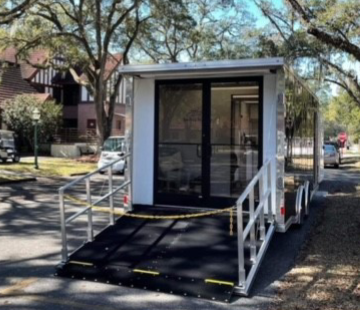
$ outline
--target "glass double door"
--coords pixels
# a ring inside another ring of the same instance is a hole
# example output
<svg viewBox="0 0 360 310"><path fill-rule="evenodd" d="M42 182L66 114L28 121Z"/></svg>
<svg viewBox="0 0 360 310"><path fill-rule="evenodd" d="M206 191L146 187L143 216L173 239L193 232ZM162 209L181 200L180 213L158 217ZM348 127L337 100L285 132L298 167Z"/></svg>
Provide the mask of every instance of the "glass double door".
<svg viewBox="0 0 360 310"><path fill-rule="evenodd" d="M260 85L261 79L250 79L245 81L171 81L157 82L156 91L156 110L155 181L155 204L194 206L214 208L230 206L239 196L248 183L257 172L259 159L259 132L260 128L259 115Z"/></svg>

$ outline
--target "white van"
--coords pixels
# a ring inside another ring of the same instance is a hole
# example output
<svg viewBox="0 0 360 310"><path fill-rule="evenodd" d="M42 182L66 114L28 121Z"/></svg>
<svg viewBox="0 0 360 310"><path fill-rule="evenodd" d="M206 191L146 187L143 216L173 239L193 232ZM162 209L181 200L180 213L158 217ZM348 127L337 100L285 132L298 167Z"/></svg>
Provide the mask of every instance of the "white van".
<svg viewBox="0 0 360 310"><path fill-rule="evenodd" d="M125 155L125 136L111 136L105 141L103 146L101 149L101 153L100 158L98 162L98 168L100 169L105 166ZM126 164L125 159L120 161L113 165L113 171L119 173L124 174ZM104 169L101 173L105 173Z"/></svg>

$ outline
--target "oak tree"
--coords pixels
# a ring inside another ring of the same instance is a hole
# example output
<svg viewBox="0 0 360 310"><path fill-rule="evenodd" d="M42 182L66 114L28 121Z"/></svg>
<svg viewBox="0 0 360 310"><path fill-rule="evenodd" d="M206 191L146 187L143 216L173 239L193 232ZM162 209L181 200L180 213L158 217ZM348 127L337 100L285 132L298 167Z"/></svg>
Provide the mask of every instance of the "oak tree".
<svg viewBox="0 0 360 310"><path fill-rule="evenodd" d="M277 33L277 43L283 55L293 64L297 64L300 69L306 67L309 74L305 77L311 79L317 90L322 90L324 82L335 84L347 92L350 97L360 106L360 95L359 72L355 69L359 66L360 18L360 2L355 0L340 1L336 0L327 1L321 0L286 0L282 9L276 8L269 0L254 0Z"/></svg>

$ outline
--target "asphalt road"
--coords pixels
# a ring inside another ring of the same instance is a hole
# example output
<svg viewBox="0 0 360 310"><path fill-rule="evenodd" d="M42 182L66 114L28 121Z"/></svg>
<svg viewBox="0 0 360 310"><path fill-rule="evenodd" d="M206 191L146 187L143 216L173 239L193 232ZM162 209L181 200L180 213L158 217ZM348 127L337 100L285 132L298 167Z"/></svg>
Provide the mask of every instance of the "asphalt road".
<svg viewBox="0 0 360 310"><path fill-rule="evenodd" d="M285 234L275 233L253 286L251 296L247 298L236 298L228 305L201 300L115 286L53 277L54 267L60 260L60 244L57 188L69 180L63 179L52 180L40 179L36 182L23 183L0 187L0 307L5 310L38 309L66 310L85 309L105 310L116 309L226 309L264 309L273 298L277 282L292 266L300 248L306 239L310 229L316 222L323 207L322 198L329 183L342 181L359 182L359 174L350 172L346 169L326 169L325 174L326 181L313 201L311 207L311 214L301 229L293 227ZM86 237L86 219L80 219L78 224L70 227L69 236L74 239L73 247ZM95 195L106 192L105 177L97 176L94 180L95 185L93 191ZM106 215L95 219L104 226L108 220ZM83 188L79 187L72 194L82 198L86 197L81 195ZM68 206L71 213L76 210L77 206ZM118 203L122 200L120 194ZM121 178L116 181L120 184Z"/></svg>

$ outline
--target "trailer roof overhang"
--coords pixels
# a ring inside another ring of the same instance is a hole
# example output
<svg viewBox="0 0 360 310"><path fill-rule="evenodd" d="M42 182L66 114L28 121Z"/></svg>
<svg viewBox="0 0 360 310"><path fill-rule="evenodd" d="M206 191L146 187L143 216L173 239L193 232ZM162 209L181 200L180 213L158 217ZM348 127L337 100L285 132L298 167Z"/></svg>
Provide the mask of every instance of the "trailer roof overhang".
<svg viewBox="0 0 360 310"><path fill-rule="evenodd" d="M138 76L142 78L176 77L203 76L231 75L240 74L242 75L247 74L251 75L258 74L267 74L284 66L284 58L277 58L248 59L234 60L213 61L201 62L170 63L164 64L138 65L126 65L119 68L119 73L123 75L132 76Z"/></svg>

